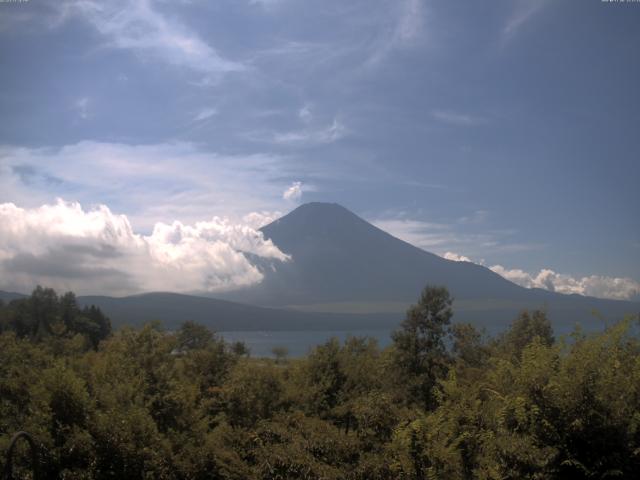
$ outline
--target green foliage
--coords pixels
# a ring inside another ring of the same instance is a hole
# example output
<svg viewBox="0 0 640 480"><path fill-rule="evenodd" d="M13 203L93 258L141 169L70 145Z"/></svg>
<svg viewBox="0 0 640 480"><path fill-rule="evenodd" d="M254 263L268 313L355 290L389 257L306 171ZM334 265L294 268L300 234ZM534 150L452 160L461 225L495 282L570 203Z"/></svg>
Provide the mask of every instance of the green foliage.
<svg viewBox="0 0 640 480"><path fill-rule="evenodd" d="M394 345L382 351L373 339L352 337L342 343L335 339L317 347L305 358L282 361L248 358L246 348L231 346L202 326L187 322L176 332L164 332L157 323L105 335L107 322L96 310L78 308L72 293L57 297L54 292L39 288L31 299L0 306L0 452L5 450L12 432L28 430L42 446L42 469L45 478L98 479L128 478L257 480L308 479L380 480L393 479L542 479L633 478L640 469L640 343L631 317L599 334L587 335L580 333L556 343L547 316L540 312L522 313L506 333L490 341L470 325L449 325L451 301L445 289L427 289L394 336ZM84 321L105 329L94 337ZM24 450L18 451L17 465L24 467Z"/></svg>
<svg viewBox="0 0 640 480"><path fill-rule="evenodd" d="M248 427L254 426L258 420L270 418L282 406L284 388L281 371L272 364L243 361L235 366L222 390L222 396L225 402L224 409L229 422L233 425L238 425Z"/></svg>
<svg viewBox="0 0 640 480"><path fill-rule="evenodd" d="M243 341L235 341L230 345L230 349L236 356L241 357L249 357L250 355L250 350L247 346Z"/></svg>
<svg viewBox="0 0 640 480"><path fill-rule="evenodd" d="M277 346L272 349L272 354L275 356L277 364L282 362L285 361L289 353L288 348L287 348L283 346Z"/></svg>
<svg viewBox="0 0 640 480"><path fill-rule="evenodd" d="M205 349L214 341L214 334L207 328L194 322L188 321L183 323L178 333L177 346L180 351L197 350Z"/></svg>
<svg viewBox="0 0 640 480"><path fill-rule="evenodd" d="M448 334L448 327L452 314L452 300L447 289L443 287L431 287L427 286L423 291L418 303L408 309L406 319L401 323L401 328L392 334L395 350L395 360L404 383L408 386L408 392L412 399L429 409L435 406L434 389L437 385L437 381L445 376L448 368L448 356L445 345L445 339Z"/></svg>
<svg viewBox="0 0 640 480"><path fill-rule="evenodd" d="M544 311L538 310L534 310L531 314L527 311L523 311L513 323L508 331L497 339L497 345L506 353L514 356L519 357L525 347L537 338L544 344L548 346L554 343L554 338L551 324Z"/></svg>
<svg viewBox="0 0 640 480"><path fill-rule="evenodd" d="M29 338L35 341L48 340L51 346L60 345L56 340L73 338L76 334L84 337L88 345L97 348L99 343L111 334L111 324L109 319L103 314L99 308L92 306L80 309L73 293L69 292L59 297L54 290L38 286L32 293L30 297L10 302L7 306L0 305L0 331L13 331L19 338Z"/></svg>
<svg viewBox="0 0 640 480"><path fill-rule="evenodd" d="M451 334L453 338L452 350L459 367L481 368L485 365L489 355L489 350L483 340L482 333L476 330L474 326L468 323L464 324L459 323L453 325L451 329Z"/></svg>

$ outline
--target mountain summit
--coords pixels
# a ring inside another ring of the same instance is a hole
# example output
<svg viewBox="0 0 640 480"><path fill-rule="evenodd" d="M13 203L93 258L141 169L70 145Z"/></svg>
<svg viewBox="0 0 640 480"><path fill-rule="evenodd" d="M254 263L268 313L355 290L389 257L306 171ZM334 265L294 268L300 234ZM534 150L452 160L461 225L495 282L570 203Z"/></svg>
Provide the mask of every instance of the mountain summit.
<svg viewBox="0 0 640 480"><path fill-rule="evenodd" d="M262 228L263 232L286 234L291 237L295 236L294 230L307 232L320 231L326 231L331 230L333 234L341 229L347 229L370 226L368 223L349 210L336 203L311 202L303 204L283 217Z"/></svg>
<svg viewBox="0 0 640 480"><path fill-rule="evenodd" d="M372 225L340 205L323 203L309 203L299 207L287 215L262 228L265 238L271 239L282 251L292 256L292 261L277 265L274 271L267 271L262 288L269 289L269 296L280 304L288 304L357 301L409 301L416 298L426 283L447 285L455 296L469 298L484 298L504 295L505 290L514 295L521 289L484 267L469 263L452 262L413 246Z"/></svg>

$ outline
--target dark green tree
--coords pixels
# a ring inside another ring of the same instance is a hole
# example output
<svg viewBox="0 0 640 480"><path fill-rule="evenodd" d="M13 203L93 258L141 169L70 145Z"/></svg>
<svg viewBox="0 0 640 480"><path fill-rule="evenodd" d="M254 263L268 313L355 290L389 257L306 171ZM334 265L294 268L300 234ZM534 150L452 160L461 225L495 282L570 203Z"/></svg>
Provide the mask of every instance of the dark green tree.
<svg viewBox="0 0 640 480"><path fill-rule="evenodd" d="M187 321L182 324L178 333L178 348L184 351L205 349L211 344L214 339L214 334L206 327L200 324L191 321Z"/></svg>
<svg viewBox="0 0 640 480"><path fill-rule="evenodd" d="M325 416L338 404L342 388L346 380L346 376L342 368L340 354L340 343L335 337L316 347L309 355L305 362L303 378L305 386L303 387L306 406L312 413Z"/></svg>
<svg viewBox="0 0 640 480"><path fill-rule="evenodd" d="M530 313L525 309L516 319L512 324L509 330L499 337L498 342L498 347L508 354L514 355L517 359L520 356L524 348L532 342L535 338L539 338L540 342L546 346L551 346L555 341L551 324L545 312L540 310L535 310Z"/></svg>
<svg viewBox="0 0 640 480"><path fill-rule="evenodd" d="M482 366L486 361L489 355L488 347L483 341L483 334L479 331L470 323L457 323L451 326L451 333L453 338L452 351L457 361L461 362L462 366L473 367L477 368Z"/></svg>
<svg viewBox="0 0 640 480"><path fill-rule="evenodd" d="M19 337L29 337L35 339L42 339L52 333L52 326L59 320L59 308L58 297L53 289L37 286L30 297L11 302L11 314L10 325Z"/></svg>
<svg viewBox="0 0 640 480"><path fill-rule="evenodd" d="M241 341L234 341L230 346L230 351L235 355L239 357L249 357L250 355L250 350L247 346L245 342Z"/></svg>
<svg viewBox="0 0 640 480"><path fill-rule="evenodd" d="M75 294L72 292L68 292L60 297L59 302L60 318L68 331L73 332L77 330L76 322L79 312L79 308L77 304L77 300Z"/></svg>
<svg viewBox="0 0 640 480"><path fill-rule="evenodd" d="M276 359L276 363L284 363L289 353L289 351L287 347L283 346L276 346L272 348L272 353Z"/></svg>
<svg viewBox="0 0 640 480"><path fill-rule="evenodd" d="M83 310L77 315L75 323L75 332L86 335L95 349L100 342L108 337L111 333L111 324L109 318L97 307L92 305L92 306L83 308Z"/></svg>
<svg viewBox="0 0 640 480"><path fill-rule="evenodd" d="M452 300L447 289L443 287L426 286L417 304L410 307L400 329L393 332L392 337L395 350L395 362L404 376L413 400L430 409L435 406L434 390L437 380L445 376L448 368L449 359L445 343L452 314Z"/></svg>

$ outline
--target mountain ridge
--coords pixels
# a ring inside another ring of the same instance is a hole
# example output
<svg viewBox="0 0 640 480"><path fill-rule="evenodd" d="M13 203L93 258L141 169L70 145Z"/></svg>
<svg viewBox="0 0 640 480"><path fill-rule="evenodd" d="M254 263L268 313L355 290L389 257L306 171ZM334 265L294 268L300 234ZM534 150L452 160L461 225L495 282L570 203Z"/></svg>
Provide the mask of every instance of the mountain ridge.
<svg viewBox="0 0 640 480"><path fill-rule="evenodd" d="M121 297L114 297L98 295L77 296L78 305L82 307L94 305L100 308L111 320L114 328L126 326L140 326L148 322L160 321L164 327L171 330L176 329L185 321L194 321L210 328L215 331L310 330L339 330L385 329L392 328L397 322L396 316L391 314L370 315L316 312L305 312L262 307L206 297L168 292L151 292ZM27 298L24 294L0 291L0 298L7 302Z"/></svg>

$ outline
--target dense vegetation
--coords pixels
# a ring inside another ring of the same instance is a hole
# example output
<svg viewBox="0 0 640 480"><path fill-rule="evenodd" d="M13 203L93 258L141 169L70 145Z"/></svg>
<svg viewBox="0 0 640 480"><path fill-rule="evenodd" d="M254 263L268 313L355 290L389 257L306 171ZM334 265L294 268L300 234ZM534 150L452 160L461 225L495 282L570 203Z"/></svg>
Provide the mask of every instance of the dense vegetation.
<svg viewBox="0 0 640 480"><path fill-rule="evenodd" d="M629 318L596 334L574 333L570 338L556 340L544 312L523 312L503 335L489 340L471 325L451 324L451 300L445 288L427 288L393 336L393 345L382 351L371 338L350 338L342 344L332 339L301 359L252 359L242 344L227 345L204 327L187 321L178 332L164 332L158 323L111 333L108 320L97 308L79 309L72 293L58 298L53 291L39 288L28 298L0 307L0 451L4 451L13 432L26 429L42 444L42 466L47 478L310 479L457 479L632 478L640 472L640 343L634 318Z"/></svg>

